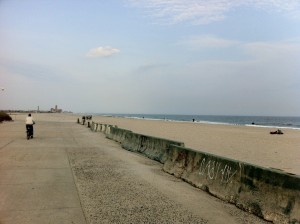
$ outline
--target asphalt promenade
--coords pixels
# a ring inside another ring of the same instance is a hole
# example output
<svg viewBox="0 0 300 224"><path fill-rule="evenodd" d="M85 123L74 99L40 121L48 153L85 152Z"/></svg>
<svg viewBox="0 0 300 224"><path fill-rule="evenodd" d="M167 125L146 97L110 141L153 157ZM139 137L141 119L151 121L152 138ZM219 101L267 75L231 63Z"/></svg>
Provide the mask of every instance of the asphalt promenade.
<svg viewBox="0 0 300 224"><path fill-rule="evenodd" d="M247 223L267 223L262 220L229 204L225 203L194 187L174 177L163 172L161 164L137 154L126 151L117 143L107 139L102 133L92 132L85 127L74 122L52 121L37 121L34 139L27 140L25 134L25 123L21 120L0 124L0 224L59 224L72 223L76 224L95 223Z"/></svg>

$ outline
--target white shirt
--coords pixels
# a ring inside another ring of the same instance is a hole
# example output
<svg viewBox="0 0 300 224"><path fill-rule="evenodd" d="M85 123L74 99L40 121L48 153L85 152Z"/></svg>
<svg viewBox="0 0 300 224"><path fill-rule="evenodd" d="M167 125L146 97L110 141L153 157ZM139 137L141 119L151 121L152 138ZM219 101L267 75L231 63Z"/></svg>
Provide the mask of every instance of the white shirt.
<svg viewBox="0 0 300 224"><path fill-rule="evenodd" d="M25 122L27 124L31 124L31 126L34 122L33 117L28 117L30 116L26 117Z"/></svg>

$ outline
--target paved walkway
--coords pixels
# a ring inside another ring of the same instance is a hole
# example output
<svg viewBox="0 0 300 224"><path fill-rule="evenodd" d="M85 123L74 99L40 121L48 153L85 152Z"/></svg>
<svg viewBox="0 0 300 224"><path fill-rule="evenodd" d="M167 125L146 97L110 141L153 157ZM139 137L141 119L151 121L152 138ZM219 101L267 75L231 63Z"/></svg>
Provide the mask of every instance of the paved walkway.
<svg viewBox="0 0 300 224"><path fill-rule="evenodd" d="M25 139L25 125L19 121L0 124L0 224L36 224L51 223L55 224L76 223L80 224L91 223L266 223L253 216L219 200L162 171L162 165L156 162L122 149L118 144L105 138L102 133L95 133L78 124L69 122L54 122L40 121L35 126L35 137L31 140Z"/></svg>
<svg viewBox="0 0 300 224"><path fill-rule="evenodd" d="M36 137L31 140L25 139L25 124L18 122L11 122L9 123L0 124L0 223L22 224L29 223L86 223L84 215L70 166L68 157L67 148L74 146L74 142L68 130L70 126L63 123L47 123L43 122L36 126Z"/></svg>

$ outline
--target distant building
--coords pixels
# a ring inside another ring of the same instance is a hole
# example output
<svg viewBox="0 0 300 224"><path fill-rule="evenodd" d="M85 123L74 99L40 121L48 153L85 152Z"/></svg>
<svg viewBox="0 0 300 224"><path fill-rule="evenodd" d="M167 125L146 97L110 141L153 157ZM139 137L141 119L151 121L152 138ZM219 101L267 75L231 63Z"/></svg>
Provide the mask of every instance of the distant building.
<svg viewBox="0 0 300 224"><path fill-rule="evenodd" d="M61 113L62 111L62 109L58 109L57 105L55 105L55 108L51 108L50 111L50 112L55 113Z"/></svg>

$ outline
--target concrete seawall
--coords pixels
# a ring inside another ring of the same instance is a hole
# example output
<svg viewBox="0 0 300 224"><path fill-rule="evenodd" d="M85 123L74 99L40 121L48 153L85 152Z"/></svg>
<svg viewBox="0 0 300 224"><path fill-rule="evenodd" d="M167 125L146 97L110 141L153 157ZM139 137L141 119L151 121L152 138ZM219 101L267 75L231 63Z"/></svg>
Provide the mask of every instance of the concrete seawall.
<svg viewBox="0 0 300 224"><path fill-rule="evenodd" d="M118 142L121 143L125 141L126 137L129 134L127 133L132 133L132 132L128 130L115 127L110 127L110 132L107 136L108 138Z"/></svg>
<svg viewBox="0 0 300 224"><path fill-rule="evenodd" d="M241 209L248 211L266 220L276 223L300 223L300 176L288 174L274 169L269 169L246 163L198 151L184 147L184 143L139 134L110 125L99 124L92 122L89 128L94 131L100 131L106 134L107 137L120 143L124 149L144 154L145 156L163 163L163 170L223 200L234 204Z"/></svg>
<svg viewBox="0 0 300 224"><path fill-rule="evenodd" d="M173 141L172 141L165 139L157 138L149 136L137 134L132 132L127 132L125 138L123 142L121 142L123 148L127 150L141 153L154 160L164 163L168 158L167 150L169 149L172 144L180 146L184 146L184 143Z"/></svg>
<svg viewBox="0 0 300 224"><path fill-rule="evenodd" d="M267 220L276 223L299 223L300 219L300 177L295 175L288 174L275 170L268 169L234 160L173 145L168 151L168 159L164 164L163 169L167 172L192 184L193 185L202 189L217 197L234 204L239 207Z"/></svg>
<svg viewBox="0 0 300 224"><path fill-rule="evenodd" d="M105 135L109 135L110 134L110 130L112 126L113 127L112 125L104 124L97 123L93 122L89 123L91 122L87 122L82 125L84 125L92 130L92 131L97 132L101 132L107 134Z"/></svg>

